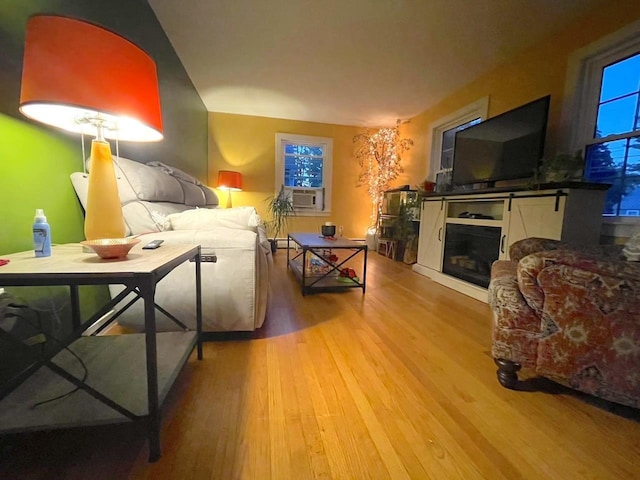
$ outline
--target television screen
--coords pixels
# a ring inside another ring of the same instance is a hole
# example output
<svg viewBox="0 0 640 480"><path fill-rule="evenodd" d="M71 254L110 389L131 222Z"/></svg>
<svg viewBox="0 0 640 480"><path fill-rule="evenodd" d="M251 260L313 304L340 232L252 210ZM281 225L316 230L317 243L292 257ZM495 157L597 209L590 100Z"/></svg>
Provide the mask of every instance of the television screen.
<svg viewBox="0 0 640 480"><path fill-rule="evenodd" d="M452 183L457 186L488 182L492 184L496 181L531 177L538 166L543 154L550 97L549 95L455 133L455 140Z"/></svg>

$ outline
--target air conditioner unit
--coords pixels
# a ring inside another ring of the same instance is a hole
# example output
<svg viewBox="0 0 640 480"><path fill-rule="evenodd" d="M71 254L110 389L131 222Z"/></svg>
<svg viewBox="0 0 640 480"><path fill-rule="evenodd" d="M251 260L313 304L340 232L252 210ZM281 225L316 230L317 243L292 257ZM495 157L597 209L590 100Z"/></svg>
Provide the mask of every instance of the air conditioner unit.
<svg viewBox="0 0 640 480"><path fill-rule="evenodd" d="M302 209L323 210L323 196L322 198L323 188L305 188L299 187L297 188L290 188L290 194L294 208L298 209Z"/></svg>

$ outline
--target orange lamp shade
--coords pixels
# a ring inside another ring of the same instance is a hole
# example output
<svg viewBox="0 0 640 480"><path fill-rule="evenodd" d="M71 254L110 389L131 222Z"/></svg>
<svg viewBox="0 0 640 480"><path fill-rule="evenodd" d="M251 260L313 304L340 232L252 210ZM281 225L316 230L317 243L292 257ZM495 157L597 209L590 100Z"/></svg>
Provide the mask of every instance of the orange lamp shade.
<svg viewBox="0 0 640 480"><path fill-rule="evenodd" d="M242 177L241 173L233 171L220 170L218 177L218 188L226 190L237 191L242 191Z"/></svg>
<svg viewBox="0 0 640 480"><path fill-rule="evenodd" d="M29 118L73 132L94 133L87 129L92 125L78 121L88 116L99 117L107 128L104 132L105 137L128 141L157 141L163 138L162 119L155 62L148 54L125 38L97 25L66 17L47 15L37 15L30 18L27 24L20 101L20 111Z"/></svg>

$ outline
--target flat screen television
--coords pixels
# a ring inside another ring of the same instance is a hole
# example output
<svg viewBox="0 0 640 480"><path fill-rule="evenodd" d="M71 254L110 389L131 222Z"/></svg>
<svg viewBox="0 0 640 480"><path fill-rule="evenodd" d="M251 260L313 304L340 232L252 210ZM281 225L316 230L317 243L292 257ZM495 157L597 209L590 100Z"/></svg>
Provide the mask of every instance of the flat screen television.
<svg viewBox="0 0 640 480"><path fill-rule="evenodd" d="M455 187L474 184L487 183L487 187L493 187L496 181L531 178L543 155L550 98L546 96L458 132L455 137L452 182Z"/></svg>

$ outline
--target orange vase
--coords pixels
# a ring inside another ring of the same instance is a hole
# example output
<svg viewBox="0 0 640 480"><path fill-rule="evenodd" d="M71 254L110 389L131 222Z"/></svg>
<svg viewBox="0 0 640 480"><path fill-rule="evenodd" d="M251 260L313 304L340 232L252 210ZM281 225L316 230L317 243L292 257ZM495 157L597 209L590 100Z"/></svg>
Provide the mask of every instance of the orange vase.
<svg viewBox="0 0 640 480"><path fill-rule="evenodd" d="M109 143L104 141L92 140L90 171L88 183L87 206L85 214L85 236L87 240L91 240L107 238L124 238L126 229L123 216L121 203L119 197L114 167Z"/></svg>

